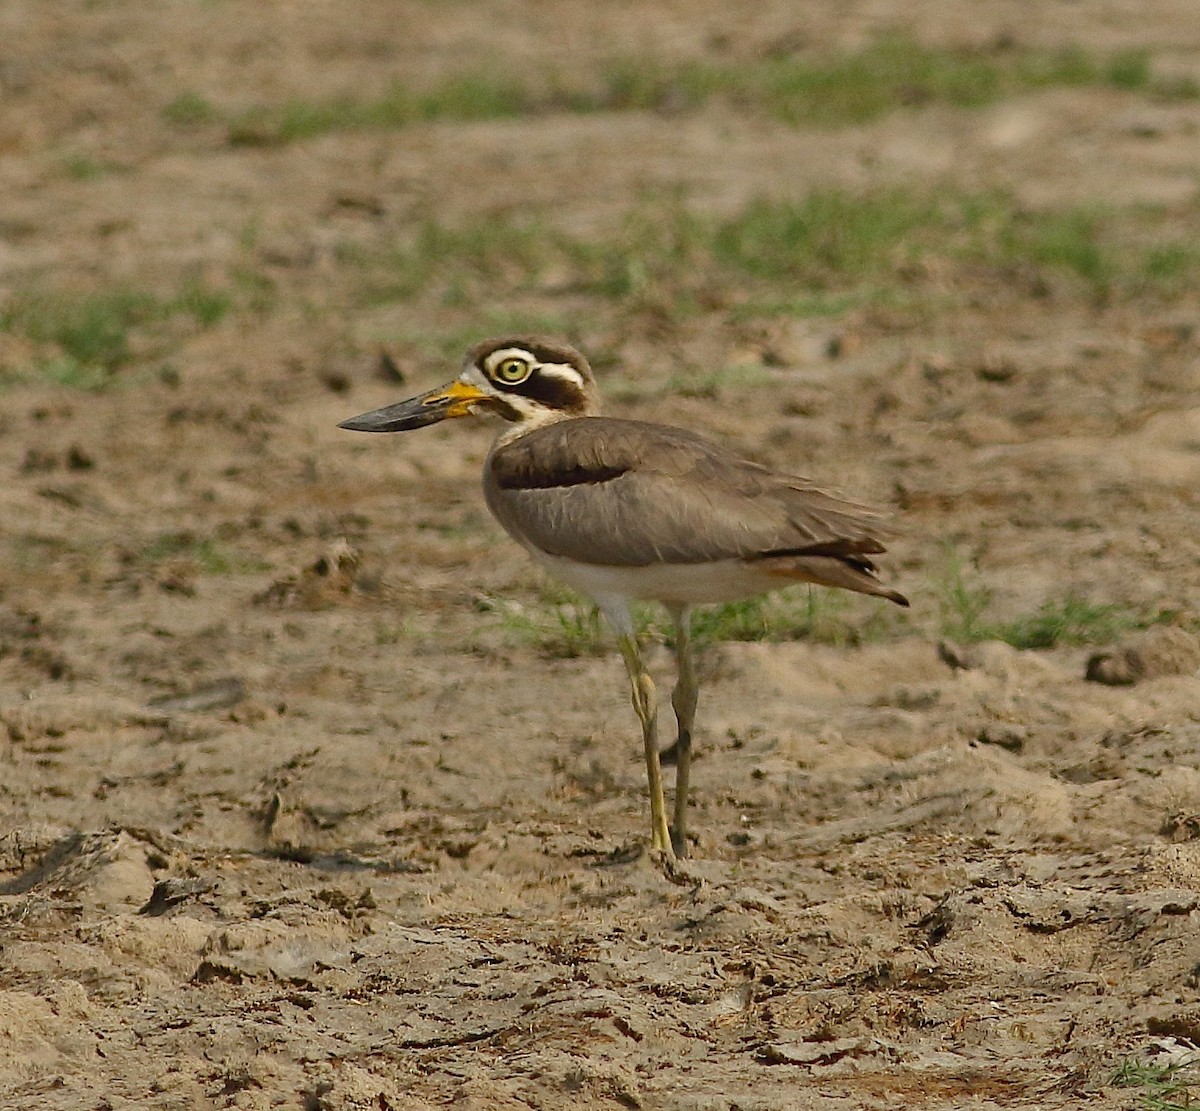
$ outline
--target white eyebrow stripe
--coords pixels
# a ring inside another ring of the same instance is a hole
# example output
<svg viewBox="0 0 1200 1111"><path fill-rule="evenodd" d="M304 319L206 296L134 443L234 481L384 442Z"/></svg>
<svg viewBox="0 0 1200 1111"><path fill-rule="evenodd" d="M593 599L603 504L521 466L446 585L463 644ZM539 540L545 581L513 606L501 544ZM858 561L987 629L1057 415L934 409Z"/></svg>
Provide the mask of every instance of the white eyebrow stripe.
<svg viewBox="0 0 1200 1111"><path fill-rule="evenodd" d="M539 363L536 369L539 374L549 377L553 377L569 381L573 383L582 389L584 385L583 377L575 368L568 364L556 363Z"/></svg>

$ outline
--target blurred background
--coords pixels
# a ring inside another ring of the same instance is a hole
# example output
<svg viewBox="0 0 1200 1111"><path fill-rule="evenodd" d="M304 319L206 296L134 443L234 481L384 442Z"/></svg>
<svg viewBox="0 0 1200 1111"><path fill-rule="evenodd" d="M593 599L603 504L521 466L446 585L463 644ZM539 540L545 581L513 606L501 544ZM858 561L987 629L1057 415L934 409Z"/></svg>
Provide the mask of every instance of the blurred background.
<svg viewBox="0 0 1200 1111"><path fill-rule="evenodd" d="M1200 102L1196 36L1186 3L960 5L663 3L349 3L332 16L322 5L201 0L36 4L13 1L1 11L3 115L0 119L0 370L10 415L48 400L110 417L87 443L48 416L30 443L8 437L10 472L38 475L61 467L74 482L104 453L107 472L131 447L118 416L134 393L154 416L136 427L141 460L157 486L216 480L231 510L258 507L269 473L239 484L217 445L258 450L268 473L276 452L310 458L309 479L334 478L311 456L345 440L329 431L337 416L451 373L466 346L489 333L532 330L565 336L589 352L618 411L707 425L750 453L925 514L958 563L990 560L979 502L1022 513L1033 530L1092 512L1102 532L1116 510L1098 510L1089 460L1059 458L1055 437L1132 433L1149 414L1195 392L1194 287L1200 265L1196 127ZM1042 569L1021 549L1022 583L995 557L995 583L1009 608L1036 611L1063 570L1061 546ZM1013 490L1046 464L1010 447L1034 441L1071 472L1065 487ZM1156 605L1161 580L1142 590L1121 570L1102 583L1141 612ZM224 417L194 452L195 390ZM145 493L160 527L172 506Z"/></svg>

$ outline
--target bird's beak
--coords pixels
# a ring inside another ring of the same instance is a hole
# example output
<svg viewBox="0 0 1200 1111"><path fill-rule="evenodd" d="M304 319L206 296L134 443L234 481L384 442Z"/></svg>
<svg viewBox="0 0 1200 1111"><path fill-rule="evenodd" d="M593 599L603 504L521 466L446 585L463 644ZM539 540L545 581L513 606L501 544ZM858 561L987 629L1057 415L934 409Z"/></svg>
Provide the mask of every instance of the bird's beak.
<svg viewBox="0 0 1200 1111"><path fill-rule="evenodd" d="M371 432L394 432L410 430L430 425L446 419L469 415L478 402L490 400L489 395L459 378L447 385L437 388L419 396L345 420L337 426L349 430Z"/></svg>

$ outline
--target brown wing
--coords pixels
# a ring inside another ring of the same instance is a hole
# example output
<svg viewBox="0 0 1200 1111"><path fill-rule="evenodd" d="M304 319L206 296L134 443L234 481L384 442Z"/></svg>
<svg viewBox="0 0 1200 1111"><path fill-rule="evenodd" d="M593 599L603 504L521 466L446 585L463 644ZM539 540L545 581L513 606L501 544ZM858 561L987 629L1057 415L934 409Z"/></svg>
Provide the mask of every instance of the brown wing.
<svg viewBox="0 0 1200 1111"><path fill-rule="evenodd" d="M830 557L870 566L868 555L885 550L878 537L880 513L826 493L804 478L781 475L743 459L685 430L625 420L598 417L566 420L535 430L495 449L485 473L485 493L490 509L508 532L544 551L586 563L611 566L642 566L658 562L688 564L731 558L758 559L797 555Z"/></svg>

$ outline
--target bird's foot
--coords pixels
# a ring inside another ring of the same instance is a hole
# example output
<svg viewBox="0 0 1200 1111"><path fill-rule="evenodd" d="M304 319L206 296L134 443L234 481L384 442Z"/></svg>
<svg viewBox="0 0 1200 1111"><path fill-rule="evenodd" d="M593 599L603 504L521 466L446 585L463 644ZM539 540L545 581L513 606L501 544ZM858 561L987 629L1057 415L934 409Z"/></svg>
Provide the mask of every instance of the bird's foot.
<svg viewBox="0 0 1200 1111"><path fill-rule="evenodd" d="M659 868L664 878L673 885L692 888L696 892L705 884L705 879L692 866L688 860L681 859L673 854L657 854L652 854L652 858Z"/></svg>
<svg viewBox="0 0 1200 1111"><path fill-rule="evenodd" d="M653 854L661 854L672 857L676 855L675 847L664 823L661 833L657 831L652 835L649 851Z"/></svg>

